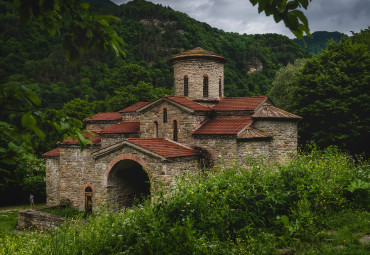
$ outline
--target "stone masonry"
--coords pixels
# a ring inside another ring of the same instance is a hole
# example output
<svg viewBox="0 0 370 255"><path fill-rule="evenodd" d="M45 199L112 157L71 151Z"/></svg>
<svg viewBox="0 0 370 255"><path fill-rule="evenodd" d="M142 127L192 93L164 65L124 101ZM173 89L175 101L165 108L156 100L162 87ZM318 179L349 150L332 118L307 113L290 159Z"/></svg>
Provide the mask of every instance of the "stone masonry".
<svg viewBox="0 0 370 255"><path fill-rule="evenodd" d="M271 161L284 161L297 152L297 123L300 117L277 108L267 97L242 97L230 98L224 97L224 58L201 48L197 48L175 56L170 60L174 67L174 96L165 96L152 102L140 102L118 112L100 113L85 119L86 127L95 135L83 134L93 142L85 150L81 151L77 142L69 138L59 143L57 148L44 154L46 162L47 205L58 205L62 201L68 200L73 206L81 210L108 205L112 207L129 207L145 198L162 185L169 186L174 184L177 176L185 172L193 172L204 166L211 166L222 162L226 166L237 165L241 167L248 167L248 158L264 158ZM208 97L203 93L208 88ZM184 93L184 89L188 89L188 94ZM187 88L184 83L187 77Z"/></svg>

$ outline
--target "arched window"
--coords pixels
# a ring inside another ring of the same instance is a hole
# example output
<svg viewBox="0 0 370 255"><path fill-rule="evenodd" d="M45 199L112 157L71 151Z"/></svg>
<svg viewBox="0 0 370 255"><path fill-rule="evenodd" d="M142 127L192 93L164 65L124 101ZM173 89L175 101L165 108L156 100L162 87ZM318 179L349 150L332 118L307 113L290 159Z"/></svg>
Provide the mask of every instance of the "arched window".
<svg viewBox="0 0 370 255"><path fill-rule="evenodd" d="M173 139L174 141L178 141L178 127L177 122L175 119L173 122Z"/></svg>
<svg viewBox="0 0 370 255"><path fill-rule="evenodd" d="M93 192L92 188L88 186L88 187L85 188L85 210L86 212L90 213L92 212L93 202L92 198Z"/></svg>
<svg viewBox="0 0 370 255"><path fill-rule="evenodd" d="M189 92L188 81L188 77L186 74L184 77L184 96L188 96Z"/></svg>
<svg viewBox="0 0 370 255"><path fill-rule="evenodd" d="M163 111L163 123L167 123L167 108L164 108Z"/></svg>
<svg viewBox="0 0 370 255"><path fill-rule="evenodd" d="M203 97L207 98L209 95L209 90L208 79L208 75L204 75L203 78Z"/></svg>
<svg viewBox="0 0 370 255"><path fill-rule="evenodd" d="M154 121L154 138L158 138L158 122L156 121Z"/></svg>
<svg viewBox="0 0 370 255"><path fill-rule="evenodd" d="M219 97L222 97L222 80L220 76L219 79Z"/></svg>

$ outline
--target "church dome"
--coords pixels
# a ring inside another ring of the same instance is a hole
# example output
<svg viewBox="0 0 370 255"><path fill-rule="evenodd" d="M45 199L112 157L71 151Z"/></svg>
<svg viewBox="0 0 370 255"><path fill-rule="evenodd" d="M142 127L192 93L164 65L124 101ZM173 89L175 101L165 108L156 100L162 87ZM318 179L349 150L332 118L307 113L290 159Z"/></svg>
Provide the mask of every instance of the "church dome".
<svg viewBox="0 0 370 255"><path fill-rule="evenodd" d="M225 64L226 60L225 58L214 53L203 49L204 48L198 47L197 48L181 53L176 55L170 59L170 62L173 63L178 60L183 60L188 59L199 58L210 59L218 61Z"/></svg>

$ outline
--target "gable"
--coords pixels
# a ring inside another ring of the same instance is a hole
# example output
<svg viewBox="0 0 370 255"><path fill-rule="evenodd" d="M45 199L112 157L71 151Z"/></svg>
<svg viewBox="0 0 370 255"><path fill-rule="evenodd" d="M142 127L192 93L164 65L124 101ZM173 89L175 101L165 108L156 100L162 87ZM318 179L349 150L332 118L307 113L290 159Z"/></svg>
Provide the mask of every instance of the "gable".
<svg viewBox="0 0 370 255"><path fill-rule="evenodd" d="M149 111L154 108L161 107L161 105L167 103L165 104L171 105L179 109L184 112L190 113L199 112L207 112L212 110L208 107L200 104L188 99L187 97L170 96L166 96L156 100L155 101L144 106L137 110L143 114L148 111Z"/></svg>
<svg viewBox="0 0 370 255"><path fill-rule="evenodd" d="M103 157L119 150L125 147L129 147L133 149L160 159L163 160L174 158L193 156L199 155L198 152L190 148L175 142L165 139L161 138L143 139L139 139L131 138L117 144L107 147L96 152L91 155L95 160L99 158Z"/></svg>

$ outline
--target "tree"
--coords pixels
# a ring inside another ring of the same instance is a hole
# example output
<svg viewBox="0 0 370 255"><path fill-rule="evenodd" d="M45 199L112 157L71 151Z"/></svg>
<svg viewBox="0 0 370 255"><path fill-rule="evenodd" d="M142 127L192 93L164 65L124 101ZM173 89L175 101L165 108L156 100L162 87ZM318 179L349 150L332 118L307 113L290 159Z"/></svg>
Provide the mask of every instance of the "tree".
<svg viewBox="0 0 370 255"><path fill-rule="evenodd" d="M277 71L275 78L272 84L272 87L269 93L269 97L274 103L278 107L283 109L287 109L291 105L293 104L294 98L292 93L294 88L298 86L297 82L297 77L302 70L305 64L305 59L297 59L293 64L289 64L282 68Z"/></svg>
<svg viewBox="0 0 370 255"><path fill-rule="evenodd" d="M370 57L369 50L370 32L369 28L348 39L342 39L339 43L331 42L326 50L308 60L301 73L297 78L298 86L294 88L293 96L294 100L292 104L289 108L297 114L303 117L300 127L301 142L305 143L312 140L320 146L338 145L339 147L347 149L352 153L358 153L365 152L369 157L370 147L370 76L369 72L370 68Z"/></svg>
<svg viewBox="0 0 370 255"><path fill-rule="evenodd" d="M66 52L66 58L73 63L77 63L81 53L86 53L93 48L102 51L107 50L107 46L111 46L118 56L120 54L125 55L123 50L124 42L109 24L110 20L119 20L119 18L109 15L104 15L90 14L89 7L90 3L83 3L79 0L13 0L13 4L19 15L22 24L28 23L32 18L36 18L39 22L40 27L47 30L52 37L58 32L64 34L64 39L63 46Z"/></svg>
<svg viewBox="0 0 370 255"><path fill-rule="evenodd" d="M81 121L87 117L94 115L96 113L95 104L87 100L83 100L79 98L76 98L64 104L62 111L63 112L68 116L75 118Z"/></svg>
<svg viewBox="0 0 370 255"><path fill-rule="evenodd" d="M115 91L115 95L110 99L108 103L110 111L117 111L141 101L150 102L162 96L167 92L170 92L165 89L161 87L162 88L155 88L149 83L143 81L139 81L137 85L130 85L121 88Z"/></svg>

